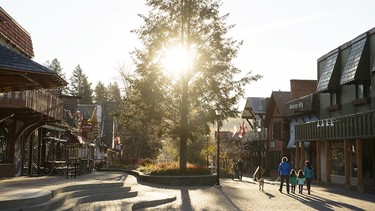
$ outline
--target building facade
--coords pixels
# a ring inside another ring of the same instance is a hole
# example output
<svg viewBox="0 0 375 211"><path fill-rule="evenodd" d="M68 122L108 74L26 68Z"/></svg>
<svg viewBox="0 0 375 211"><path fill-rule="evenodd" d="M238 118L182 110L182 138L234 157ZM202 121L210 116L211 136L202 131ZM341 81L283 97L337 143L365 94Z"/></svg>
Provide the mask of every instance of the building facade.
<svg viewBox="0 0 375 211"><path fill-rule="evenodd" d="M34 54L30 35L5 11L0 6L0 177L20 176L26 172L30 173L33 166L40 164L32 162L36 160L41 163L41 148L35 146L41 146L41 142L47 142L46 138L52 135L58 136L60 132L60 128L55 127L55 123L61 121L63 117L63 109L61 101L53 90L67 85L67 83L53 71L31 60Z"/></svg>
<svg viewBox="0 0 375 211"><path fill-rule="evenodd" d="M304 142L314 142L316 146L316 167L317 179L319 183L332 184L330 183L341 184L348 188L355 186L359 192L367 188L375 188L375 182L375 72L375 28L373 28L319 58L317 63L318 71L317 70L318 80L317 91L319 98L319 119L308 123L304 123L296 125L295 130L295 136L296 142L304 146Z"/></svg>

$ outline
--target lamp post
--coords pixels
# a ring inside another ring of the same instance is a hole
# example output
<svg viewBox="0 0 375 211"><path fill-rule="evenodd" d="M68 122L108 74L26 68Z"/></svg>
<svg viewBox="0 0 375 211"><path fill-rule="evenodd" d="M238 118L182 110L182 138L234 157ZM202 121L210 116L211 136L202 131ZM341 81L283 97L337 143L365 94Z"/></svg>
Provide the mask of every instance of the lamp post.
<svg viewBox="0 0 375 211"><path fill-rule="evenodd" d="M260 179L261 177L261 166L262 166L261 161L262 157L261 159L261 152L260 143L260 139L261 129L262 131L261 127L257 127L258 137L258 175Z"/></svg>
<svg viewBox="0 0 375 211"><path fill-rule="evenodd" d="M206 158L206 163L208 169L209 166L209 154L208 150L209 144L209 139L210 135L207 135L206 138L207 138L206 141L206 153L207 157Z"/></svg>
<svg viewBox="0 0 375 211"><path fill-rule="evenodd" d="M222 114L222 108L219 106L218 105L215 109L215 113L217 118L217 152L216 159L217 157L216 168L217 172L216 185L214 186L220 186L220 180L219 182L220 174L220 163L219 165L220 157L220 126L219 124L220 118Z"/></svg>

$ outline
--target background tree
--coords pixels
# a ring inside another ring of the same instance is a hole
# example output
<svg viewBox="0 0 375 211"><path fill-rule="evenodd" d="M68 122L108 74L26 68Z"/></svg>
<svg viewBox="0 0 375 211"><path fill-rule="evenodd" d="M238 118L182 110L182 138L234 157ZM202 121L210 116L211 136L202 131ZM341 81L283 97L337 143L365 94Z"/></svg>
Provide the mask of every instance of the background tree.
<svg viewBox="0 0 375 211"><path fill-rule="evenodd" d="M115 83L109 83L108 88L107 86L108 97L107 95L108 101L113 102L120 102L121 100L121 92L117 82L113 82Z"/></svg>
<svg viewBox="0 0 375 211"><path fill-rule="evenodd" d="M66 81L67 81L66 76L66 75L62 70L64 69L61 66L60 62L56 59L58 58L55 58L51 61L47 60L44 65L48 68L56 72L60 77ZM62 94L68 94L68 86L66 86L62 88L61 89Z"/></svg>
<svg viewBox="0 0 375 211"><path fill-rule="evenodd" d="M100 81L99 81L94 90L95 95L94 95L93 99L95 103L101 104L107 102L108 100L108 93L107 89L104 84Z"/></svg>
<svg viewBox="0 0 375 211"><path fill-rule="evenodd" d="M80 96L83 98L79 100L79 103L84 104L92 104L93 98L93 91L91 88L91 83L88 82L88 78L83 72L79 64L73 71L73 74L70 79L71 83L70 84L70 88L69 93L74 96Z"/></svg>
<svg viewBox="0 0 375 211"><path fill-rule="evenodd" d="M241 71L233 65L232 61L236 56L242 43L226 35L233 25L226 25L227 14L220 16L219 11L221 0L189 0L171 1L149 0L145 4L151 8L147 16L139 15L145 23L138 29L131 31L137 34L143 45L142 49L138 48L132 53L136 67L134 78L131 82L133 91L133 98L128 100L126 105L130 108L140 112L140 116L128 115L134 118L141 118L158 125L159 135L165 135L173 139L179 138L180 168L186 168L188 139L195 140L202 135L209 134L209 123L215 122L214 105L219 104L224 110L224 119L237 116L237 107L238 101L244 94L243 87L252 81L258 80L261 76L253 75L249 72L241 76ZM166 73L166 56L172 49L179 49L185 53L188 62L181 62L178 66ZM183 73L176 75L175 73L179 68L184 69Z"/></svg>

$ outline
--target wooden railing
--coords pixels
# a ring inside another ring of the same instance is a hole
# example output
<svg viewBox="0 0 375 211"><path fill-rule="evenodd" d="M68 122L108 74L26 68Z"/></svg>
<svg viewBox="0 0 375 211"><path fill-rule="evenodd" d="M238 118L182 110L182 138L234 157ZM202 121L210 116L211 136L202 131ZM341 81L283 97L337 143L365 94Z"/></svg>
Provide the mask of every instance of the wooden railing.
<svg viewBox="0 0 375 211"><path fill-rule="evenodd" d="M313 122L296 125L295 130L295 137L297 141L303 141L326 140L346 139L365 138L371 138L375 137L375 111L367 112L344 116L320 120Z"/></svg>
<svg viewBox="0 0 375 211"><path fill-rule="evenodd" d="M63 104L61 100L57 97L51 94L46 90L27 90L23 91L18 91L14 92L0 93L0 108L4 109L5 108L28 108L58 120L61 120L63 116Z"/></svg>

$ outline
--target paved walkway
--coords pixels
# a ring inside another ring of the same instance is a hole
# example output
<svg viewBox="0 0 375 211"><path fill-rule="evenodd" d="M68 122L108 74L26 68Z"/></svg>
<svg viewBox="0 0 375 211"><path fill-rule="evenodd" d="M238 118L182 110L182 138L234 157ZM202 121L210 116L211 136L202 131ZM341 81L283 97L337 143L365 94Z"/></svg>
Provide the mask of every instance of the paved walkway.
<svg viewBox="0 0 375 211"><path fill-rule="evenodd" d="M120 172L92 172L94 173L78 177L75 179L67 179L64 177L23 177L4 180L0 180L0 189L11 188L18 190L35 188L42 189L49 186L70 182L75 183L85 183L100 180L119 180L125 176L125 186L131 186L132 190L139 191L139 195L134 198L90 203L81 205L78 210L131 210L129 205L136 201L154 201L149 208L140 208L139 210L237 210L346 210L375 210L375 195L346 190L340 187L332 187L328 188L320 186L313 185L311 195L303 194L287 194L278 192L278 184L273 184L272 181L267 181L264 187L264 191L259 191L258 184L254 182L248 177L244 177L242 181L227 179L220 179L221 187L212 187L200 186L196 187L176 186L170 186L145 183L138 183L136 177ZM155 199L161 200L165 198L170 198L174 196L177 197L175 201L162 205L155 204ZM0 192L0 196L5 197L3 192Z"/></svg>

